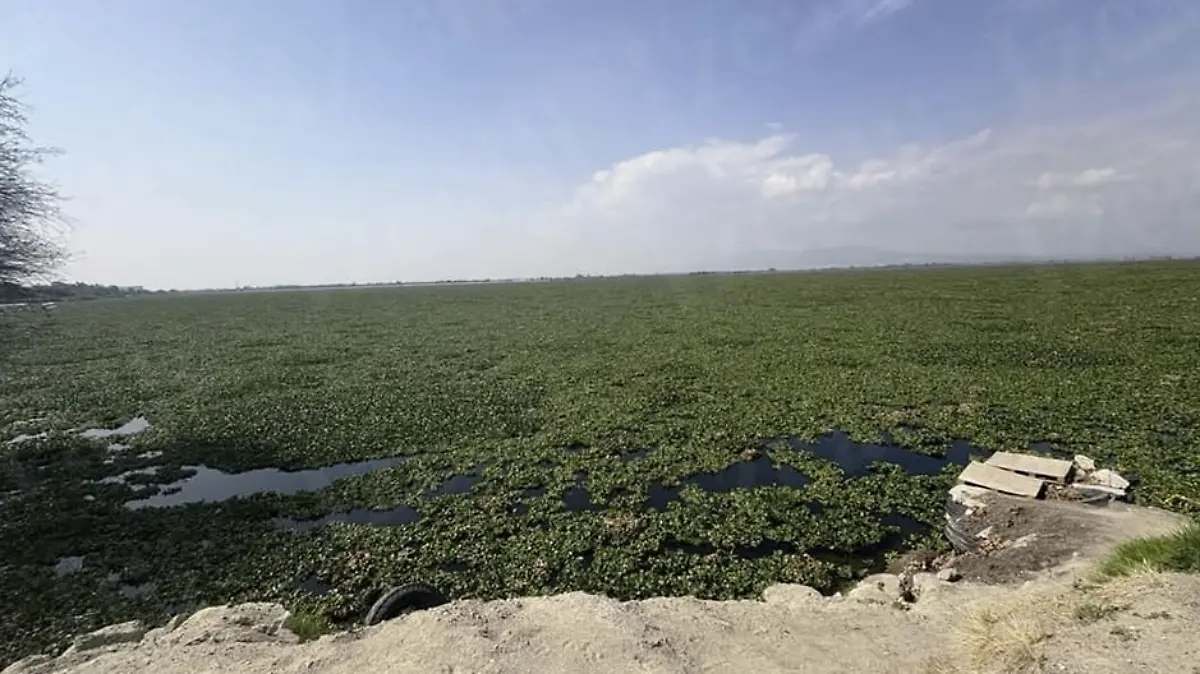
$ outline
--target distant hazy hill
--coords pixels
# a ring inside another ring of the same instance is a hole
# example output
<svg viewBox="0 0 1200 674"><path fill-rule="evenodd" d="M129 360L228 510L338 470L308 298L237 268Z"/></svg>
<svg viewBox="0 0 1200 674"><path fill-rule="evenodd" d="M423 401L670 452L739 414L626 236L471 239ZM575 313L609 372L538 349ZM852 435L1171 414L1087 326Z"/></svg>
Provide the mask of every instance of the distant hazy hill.
<svg viewBox="0 0 1200 674"><path fill-rule="evenodd" d="M1037 256L935 253L913 252L850 246L801 251L764 251L731 259L716 261L707 268L715 270L756 269L814 269L823 268L945 264L954 265L966 265L1011 262L1046 262L1063 259Z"/></svg>

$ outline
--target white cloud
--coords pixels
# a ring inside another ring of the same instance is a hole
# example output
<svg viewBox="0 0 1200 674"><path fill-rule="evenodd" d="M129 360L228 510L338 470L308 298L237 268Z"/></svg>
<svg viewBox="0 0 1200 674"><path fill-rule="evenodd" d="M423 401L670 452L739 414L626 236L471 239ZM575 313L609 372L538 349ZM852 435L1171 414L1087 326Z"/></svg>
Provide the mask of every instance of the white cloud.
<svg viewBox="0 0 1200 674"><path fill-rule="evenodd" d="M1107 167L1105 168L1092 168L1086 169L1076 174L1050 172L1046 172L1039 176L1037 183L1040 188L1045 189L1068 187L1094 188L1134 180L1133 174L1119 172L1116 168Z"/></svg>
<svg viewBox="0 0 1200 674"><path fill-rule="evenodd" d="M882 250L950 254L1077 256L1200 252L1200 232L1187 212L1197 204L1200 177L1200 125L1193 106L1161 108L1060 125L986 129L949 142L906 145L884 155L849 164L818 147L801 147L794 135L778 134L752 141L715 140L699 145L662 149L618 162L578 188L571 200L540 220L540 230L560 258L589 273L803 265L814 250L860 246ZM1091 167L1072 171L1059 170L1063 165Z"/></svg>
<svg viewBox="0 0 1200 674"><path fill-rule="evenodd" d="M870 4L862 6L858 19L860 23L867 23L885 18L912 5L915 0L875 0Z"/></svg>
<svg viewBox="0 0 1200 674"><path fill-rule="evenodd" d="M827 43L839 35L884 20L913 5L916 0L821 0L811 4L813 8L806 19L799 27L797 38L799 47L803 49L815 49Z"/></svg>
<svg viewBox="0 0 1200 674"><path fill-rule="evenodd" d="M1034 202L1027 207L1026 214L1033 218L1061 218L1075 216L1098 216L1103 215L1103 208L1093 201L1086 198L1078 197L1065 194L1055 194Z"/></svg>

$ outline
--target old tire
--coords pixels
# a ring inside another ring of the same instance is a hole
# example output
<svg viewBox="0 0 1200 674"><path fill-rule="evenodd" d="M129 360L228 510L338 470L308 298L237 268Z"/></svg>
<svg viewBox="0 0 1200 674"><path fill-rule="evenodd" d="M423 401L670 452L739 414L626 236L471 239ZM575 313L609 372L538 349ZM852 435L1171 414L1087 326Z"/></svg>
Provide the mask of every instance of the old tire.
<svg viewBox="0 0 1200 674"><path fill-rule="evenodd" d="M365 619L365 625L373 625L419 610L435 607L449 602L445 596L434 588L421 584L412 584L389 589L373 604Z"/></svg>
<svg viewBox="0 0 1200 674"><path fill-rule="evenodd" d="M961 554L974 551L978 546L976 539L967 529L965 525L967 507L948 497L945 507L945 524L943 528L943 533L955 551Z"/></svg>

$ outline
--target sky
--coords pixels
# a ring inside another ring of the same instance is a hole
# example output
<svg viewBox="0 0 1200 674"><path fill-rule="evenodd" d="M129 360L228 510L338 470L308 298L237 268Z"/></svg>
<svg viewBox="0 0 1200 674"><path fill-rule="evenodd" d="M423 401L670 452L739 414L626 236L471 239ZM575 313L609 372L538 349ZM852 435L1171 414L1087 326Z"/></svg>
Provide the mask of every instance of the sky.
<svg viewBox="0 0 1200 674"><path fill-rule="evenodd" d="M34 141L65 150L38 170L71 198L64 206L72 221L64 279L163 288L608 274L799 266L846 249L959 257L1092 257L1200 254L1200 2L1181 0L343 0L0 0L0 68L21 77Z"/></svg>

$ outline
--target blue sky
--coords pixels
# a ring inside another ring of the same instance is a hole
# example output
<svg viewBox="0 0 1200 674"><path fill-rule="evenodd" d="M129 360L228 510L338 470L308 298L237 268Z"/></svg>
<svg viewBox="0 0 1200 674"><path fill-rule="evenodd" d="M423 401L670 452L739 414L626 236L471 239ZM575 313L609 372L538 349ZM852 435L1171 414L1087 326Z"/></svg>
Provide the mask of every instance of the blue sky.
<svg viewBox="0 0 1200 674"><path fill-rule="evenodd" d="M43 169L72 197L69 279L166 287L668 271L777 265L825 249L855 246L943 254L1035 255L1200 254L1200 146L1200 4L1190 0L653 0L340 0L206 0L6 0L0 4L0 65L27 80L20 95L33 109L34 140L66 150Z"/></svg>

